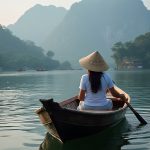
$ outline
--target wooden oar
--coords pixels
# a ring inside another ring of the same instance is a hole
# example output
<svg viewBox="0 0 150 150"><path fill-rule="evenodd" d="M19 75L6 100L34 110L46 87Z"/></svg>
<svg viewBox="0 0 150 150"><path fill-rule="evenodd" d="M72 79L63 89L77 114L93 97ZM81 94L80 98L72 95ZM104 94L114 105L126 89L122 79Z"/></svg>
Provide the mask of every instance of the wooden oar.
<svg viewBox="0 0 150 150"><path fill-rule="evenodd" d="M137 118L141 123L141 124L145 125L143 124L147 124L147 122L140 116L136 110L134 110L134 109L126 100L125 102L127 105L135 115Z"/></svg>
<svg viewBox="0 0 150 150"><path fill-rule="evenodd" d="M134 114L141 123L142 124L144 125L148 123L140 116L136 110L134 110L134 109L131 105L127 100L125 97L129 97L127 96L124 97L123 95L122 99L124 101ZM119 91L119 93L123 93L124 96L125 95L127 94L122 92L124 91L120 91L122 90L116 86L114 87L118 90L116 91Z"/></svg>

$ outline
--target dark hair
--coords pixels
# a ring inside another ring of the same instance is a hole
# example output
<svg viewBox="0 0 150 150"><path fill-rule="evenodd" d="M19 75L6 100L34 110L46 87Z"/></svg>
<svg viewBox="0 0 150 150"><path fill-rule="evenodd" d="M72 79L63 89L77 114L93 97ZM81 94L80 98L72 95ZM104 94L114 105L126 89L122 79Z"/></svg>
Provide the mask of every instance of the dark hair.
<svg viewBox="0 0 150 150"><path fill-rule="evenodd" d="M103 72L99 72L89 71L89 80L91 85L91 89L93 93L97 93L99 89L100 91L101 88L101 78L103 74Z"/></svg>

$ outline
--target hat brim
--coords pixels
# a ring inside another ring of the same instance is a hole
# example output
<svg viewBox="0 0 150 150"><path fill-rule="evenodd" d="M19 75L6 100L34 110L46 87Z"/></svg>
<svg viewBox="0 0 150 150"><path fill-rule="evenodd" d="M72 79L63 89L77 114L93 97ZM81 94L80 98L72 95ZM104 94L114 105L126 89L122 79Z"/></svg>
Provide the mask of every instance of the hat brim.
<svg viewBox="0 0 150 150"><path fill-rule="evenodd" d="M88 70L96 72L101 72L106 71L110 68L109 67L105 61L103 60L104 61L100 61L102 62L97 65L91 63L88 59L89 58L83 57L85 58L81 58L79 61L80 65L84 68Z"/></svg>

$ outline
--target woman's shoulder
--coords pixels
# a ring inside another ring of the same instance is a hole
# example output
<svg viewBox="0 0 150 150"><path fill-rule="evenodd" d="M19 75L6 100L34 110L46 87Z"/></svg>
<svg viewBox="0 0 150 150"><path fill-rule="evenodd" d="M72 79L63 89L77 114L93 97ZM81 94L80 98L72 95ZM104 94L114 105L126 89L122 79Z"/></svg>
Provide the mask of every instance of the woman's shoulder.
<svg viewBox="0 0 150 150"><path fill-rule="evenodd" d="M103 74L104 78L109 79L111 79L110 75L108 73L104 72Z"/></svg>
<svg viewBox="0 0 150 150"><path fill-rule="evenodd" d="M88 74L84 74L83 73L82 78L88 78Z"/></svg>
<svg viewBox="0 0 150 150"><path fill-rule="evenodd" d="M89 77L88 74L83 74L81 78L81 79L85 81L88 80Z"/></svg>
<svg viewBox="0 0 150 150"><path fill-rule="evenodd" d="M86 81L87 83L88 78L88 74L83 74L81 77L81 82L85 83Z"/></svg>

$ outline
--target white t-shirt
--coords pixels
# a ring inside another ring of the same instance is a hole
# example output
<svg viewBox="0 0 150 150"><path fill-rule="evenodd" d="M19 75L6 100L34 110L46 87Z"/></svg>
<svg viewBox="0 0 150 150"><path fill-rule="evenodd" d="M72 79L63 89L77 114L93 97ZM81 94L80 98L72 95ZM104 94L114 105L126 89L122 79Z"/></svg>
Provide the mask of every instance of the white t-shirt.
<svg viewBox="0 0 150 150"><path fill-rule="evenodd" d="M81 78L80 84L79 88L86 91L85 99L84 100L84 104L90 106L102 106L107 104L106 93L106 91L108 88L112 88L114 85L112 79L105 73L104 72L101 78L101 91L100 89L97 93L93 93L91 90L91 86L89 80L89 76L88 74L84 74Z"/></svg>

